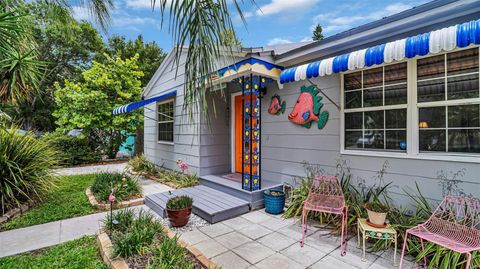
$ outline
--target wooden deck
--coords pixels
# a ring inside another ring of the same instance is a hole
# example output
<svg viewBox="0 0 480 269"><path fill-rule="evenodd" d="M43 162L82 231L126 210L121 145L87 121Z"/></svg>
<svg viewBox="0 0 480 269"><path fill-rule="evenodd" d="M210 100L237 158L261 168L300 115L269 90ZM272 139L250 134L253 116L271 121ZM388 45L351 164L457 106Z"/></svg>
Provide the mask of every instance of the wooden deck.
<svg viewBox="0 0 480 269"><path fill-rule="evenodd" d="M262 180L262 189L250 192L242 189L242 185L241 180L234 180L228 179L223 176L215 175L207 175L199 177L200 184L214 189L233 196L235 197L249 202L250 208L259 208L263 207L263 191L269 189L274 189L281 190L283 186L283 183L274 182L266 180Z"/></svg>
<svg viewBox="0 0 480 269"><path fill-rule="evenodd" d="M206 186L201 185L193 187L178 189L168 192L159 193L146 196L145 200L145 204L162 217L166 218L166 213L165 209L167 201L170 197L177 195L187 195L193 198L193 204L192 209L193 213L211 223L215 223L227 219L238 216L247 212L250 210L249 201L243 200L221 191L216 190Z"/></svg>

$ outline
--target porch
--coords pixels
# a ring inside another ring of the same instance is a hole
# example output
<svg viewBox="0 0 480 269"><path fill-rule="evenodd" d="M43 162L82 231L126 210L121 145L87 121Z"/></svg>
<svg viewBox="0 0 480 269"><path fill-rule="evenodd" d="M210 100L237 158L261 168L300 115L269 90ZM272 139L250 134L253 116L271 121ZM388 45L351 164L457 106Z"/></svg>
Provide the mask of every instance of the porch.
<svg viewBox="0 0 480 269"><path fill-rule="evenodd" d="M242 189L241 174L236 174L208 175L199 177L200 184L223 192L230 195L241 199L248 202L251 209L259 208L263 206L263 191L270 189L283 189L283 183L275 182L263 179L262 182L262 188L258 190L250 191Z"/></svg>
<svg viewBox="0 0 480 269"><path fill-rule="evenodd" d="M252 209L261 207L263 204L263 191L269 189L281 189L283 185L269 181L263 181L262 189L254 191L242 190L241 174L227 174L225 175L209 175L200 177L200 185L192 187L179 189L147 195L145 199L145 205L163 218L167 217L165 209L168 199L173 195L187 195L193 198L192 212L210 223L215 223L239 216L248 212Z"/></svg>

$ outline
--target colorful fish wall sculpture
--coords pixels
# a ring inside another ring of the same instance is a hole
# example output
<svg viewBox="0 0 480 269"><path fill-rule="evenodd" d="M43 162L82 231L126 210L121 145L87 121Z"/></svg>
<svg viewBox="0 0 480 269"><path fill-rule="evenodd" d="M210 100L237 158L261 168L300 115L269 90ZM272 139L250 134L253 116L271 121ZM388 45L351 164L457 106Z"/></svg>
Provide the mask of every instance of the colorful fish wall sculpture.
<svg viewBox="0 0 480 269"><path fill-rule="evenodd" d="M272 115L277 115L282 114L285 112L286 106L286 102L281 100L280 96L276 94L274 95L273 95L271 99L271 103L268 109L268 113Z"/></svg>
<svg viewBox="0 0 480 269"><path fill-rule="evenodd" d="M323 111L320 113L321 108L323 107L323 103L321 102L323 98L322 96L318 96L319 90L312 85L310 86L301 86L301 92L295 105L292 111L288 116L289 120L294 123L309 128L311 127L313 121L317 121L318 129L323 129L327 122L329 117L329 111Z"/></svg>

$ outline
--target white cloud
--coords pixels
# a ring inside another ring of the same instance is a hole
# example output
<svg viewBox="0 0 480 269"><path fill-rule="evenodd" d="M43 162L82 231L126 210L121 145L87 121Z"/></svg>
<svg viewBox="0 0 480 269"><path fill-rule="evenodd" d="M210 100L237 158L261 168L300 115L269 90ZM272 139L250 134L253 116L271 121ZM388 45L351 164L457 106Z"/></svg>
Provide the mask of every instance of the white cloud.
<svg viewBox="0 0 480 269"><path fill-rule="evenodd" d="M364 15L356 14L358 15L353 14L346 16L339 16L339 11L321 14L317 15L314 19L314 23L311 28L312 29L318 24L322 25L324 33L334 33L339 32L350 29L361 24L381 19L388 16L395 14L413 7L412 5L398 2L391 4L382 9L373 11ZM360 11L365 10L363 7Z"/></svg>
<svg viewBox="0 0 480 269"><path fill-rule="evenodd" d="M271 2L265 5L261 6L259 10L256 11L256 14L261 16L263 15L267 15L274 14L286 11L296 10L303 9L307 9L315 4L320 0L272 0Z"/></svg>
<svg viewBox="0 0 480 269"><path fill-rule="evenodd" d="M77 20L79 21L82 20L90 20L90 13L88 9L84 7L78 6L73 6L72 9L73 13L73 17Z"/></svg>
<svg viewBox="0 0 480 269"><path fill-rule="evenodd" d="M153 0L125 0L125 3L128 8L139 9L152 9ZM159 8L161 5L165 0L155 0L155 8ZM171 0L166 0L168 6L171 2Z"/></svg>
<svg viewBox="0 0 480 269"><path fill-rule="evenodd" d="M125 16L119 17L121 16L117 16L112 19L112 21L113 25L121 27L126 26L143 25L150 24L154 24L155 22L156 21L152 18L145 17L129 16Z"/></svg>
<svg viewBox="0 0 480 269"><path fill-rule="evenodd" d="M267 45L269 46L274 45L286 44L293 43L293 42L287 39L278 38L274 38L270 40L269 41Z"/></svg>
<svg viewBox="0 0 480 269"><path fill-rule="evenodd" d="M150 0L126 0L125 2L127 7L137 9L151 9L152 7L152 1Z"/></svg>

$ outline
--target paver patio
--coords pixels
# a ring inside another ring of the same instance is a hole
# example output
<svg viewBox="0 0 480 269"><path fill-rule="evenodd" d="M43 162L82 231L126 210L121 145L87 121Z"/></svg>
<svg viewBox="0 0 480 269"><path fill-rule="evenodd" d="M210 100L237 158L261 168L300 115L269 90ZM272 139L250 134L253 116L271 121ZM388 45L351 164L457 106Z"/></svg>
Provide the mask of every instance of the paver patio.
<svg viewBox="0 0 480 269"><path fill-rule="evenodd" d="M193 245L205 255L210 258L220 266L225 269L233 268L237 269L244 268L271 268L275 269L290 268L335 268L367 268L371 269L394 268L392 261L393 249L372 253L367 253L367 262L361 262L361 249L357 248L356 235L352 234L348 243L347 256L340 257L339 244L339 237L329 235L329 231L320 227L309 226L304 248L300 248L301 229L300 224L290 219L283 219L279 216L270 215L263 210L257 210L233 219L228 220L206 227L183 233L180 238ZM409 259L404 268L415 267Z"/></svg>

